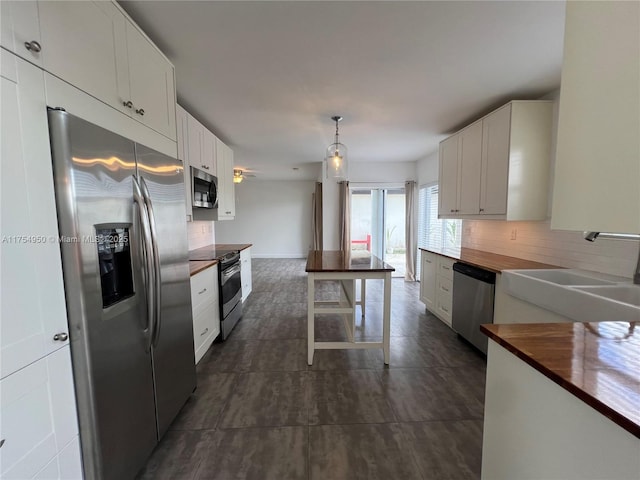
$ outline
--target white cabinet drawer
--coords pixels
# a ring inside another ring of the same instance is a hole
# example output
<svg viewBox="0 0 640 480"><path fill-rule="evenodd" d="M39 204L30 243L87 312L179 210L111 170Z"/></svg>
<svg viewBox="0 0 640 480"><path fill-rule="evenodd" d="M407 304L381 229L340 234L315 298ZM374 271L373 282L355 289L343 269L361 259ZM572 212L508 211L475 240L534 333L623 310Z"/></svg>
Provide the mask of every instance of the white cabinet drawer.
<svg viewBox="0 0 640 480"><path fill-rule="evenodd" d="M220 332L220 320L218 306L212 304L210 307L194 315L193 319L194 325L194 347L196 364L197 364L204 354L211 345Z"/></svg>
<svg viewBox="0 0 640 480"><path fill-rule="evenodd" d="M217 265L214 265L191 277L191 296L193 312L201 311L203 306L213 303L217 295L218 282L217 279Z"/></svg>
<svg viewBox="0 0 640 480"><path fill-rule="evenodd" d="M436 297L436 315L444 321L447 325L451 326L452 319L451 315L452 311L452 295L448 293L442 291L438 291Z"/></svg>
<svg viewBox="0 0 640 480"><path fill-rule="evenodd" d="M438 275L448 279L453 280L453 271L452 267L455 262L455 260L445 257L439 255L438 262Z"/></svg>
<svg viewBox="0 0 640 480"><path fill-rule="evenodd" d="M437 290L438 294L452 296L453 288L453 280L449 279L442 276L438 276L437 283Z"/></svg>

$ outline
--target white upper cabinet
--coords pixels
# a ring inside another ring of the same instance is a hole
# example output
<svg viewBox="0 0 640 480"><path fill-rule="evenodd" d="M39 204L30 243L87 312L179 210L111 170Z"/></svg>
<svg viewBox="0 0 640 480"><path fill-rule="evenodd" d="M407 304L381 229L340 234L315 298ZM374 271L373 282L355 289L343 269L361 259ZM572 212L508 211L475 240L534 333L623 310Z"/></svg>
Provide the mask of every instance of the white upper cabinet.
<svg viewBox="0 0 640 480"><path fill-rule="evenodd" d="M212 175L217 176L217 148L216 150L217 139L215 135L210 131L205 129L204 134L202 168L206 171Z"/></svg>
<svg viewBox="0 0 640 480"><path fill-rule="evenodd" d="M175 92L174 70L171 64L113 2L41 1L38 5L42 52L42 65L45 70L118 110L126 113L141 123L175 141L176 137Z"/></svg>
<svg viewBox="0 0 640 480"><path fill-rule="evenodd" d="M232 149L217 138L216 148L217 152L218 176L218 207L215 211L215 220L233 220L235 216L235 186L233 182L233 174L234 162Z"/></svg>
<svg viewBox="0 0 640 480"><path fill-rule="evenodd" d="M175 139L176 129L176 103L173 67L160 52L134 25L127 21L126 26L129 77L131 109L132 115L151 128L168 137Z"/></svg>
<svg viewBox="0 0 640 480"><path fill-rule="evenodd" d="M40 33L38 15L38 6L36 1L2 1L0 4L0 44L4 47L30 62L40 66L42 65L41 52L42 47Z"/></svg>
<svg viewBox="0 0 640 480"><path fill-rule="evenodd" d="M558 132L551 226L558 229L627 233L640 233L640 2L567 2L563 62L559 109Z"/></svg>
<svg viewBox="0 0 640 480"><path fill-rule="evenodd" d="M180 105L176 105L177 140L178 158L183 162L184 174L185 196L186 219L191 222L193 213L191 185L191 176L189 160L189 147L188 143L189 139L188 132L188 124L189 114Z"/></svg>
<svg viewBox="0 0 640 480"><path fill-rule="evenodd" d="M482 122L482 164L480 188L480 199L479 212L485 214L493 214L502 215L507 213L507 199L509 178L510 129L511 115L511 106L505 106L484 118Z"/></svg>
<svg viewBox="0 0 640 480"><path fill-rule="evenodd" d="M551 101L513 101L440 143L439 208L439 218L476 218L518 220L544 220L547 215L548 181L549 173L553 106Z"/></svg>
<svg viewBox="0 0 640 480"><path fill-rule="evenodd" d="M200 169L205 170L204 157L204 145L205 129L203 125L191 115L187 113L188 117L187 119L188 131L188 159L190 166Z"/></svg>
<svg viewBox="0 0 640 480"><path fill-rule="evenodd" d="M121 111L127 111L125 104L130 98L127 63L120 60L126 56L126 25L124 15L110 2L43 1L38 3L39 8L42 45L43 67L58 77Z"/></svg>
<svg viewBox="0 0 640 480"><path fill-rule="evenodd" d="M439 158L439 199L438 211L439 216L444 216L450 214L455 214L458 207L458 162L460 135L455 134L440 143ZM442 185L448 186L442 189Z"/></svg>
<svg viewBox="0 0 640 480"><path fill-rule="evenodd" d="M458 207L456 212L462 214L474 214L478 213L478 204L480 196L480 183L479 181L481 169L482 155L482 122L477 122L463 130L460 134L460 150L459 154L460 158L458 193Z"/></svg>
<svg viewBox="0 0 640 480"><path fill-rule="evenodd" d="M68 331L57 223L44 89L43 71L3 50L0 50L1 68L2 127L1 131L0 220L3 240L0 252L1 275L3 280L0 305L0 379L69 343L63 339ZM63 334L54 340L56 334Z"/></svg>

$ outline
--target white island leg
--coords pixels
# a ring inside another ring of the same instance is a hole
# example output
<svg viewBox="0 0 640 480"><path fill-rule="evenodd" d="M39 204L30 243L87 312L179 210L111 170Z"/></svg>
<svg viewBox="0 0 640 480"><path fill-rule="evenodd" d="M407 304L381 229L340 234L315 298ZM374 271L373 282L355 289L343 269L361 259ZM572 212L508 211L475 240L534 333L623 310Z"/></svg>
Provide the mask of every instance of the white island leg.
<svg viewBox="0 0 640 480"><path fill-rule="evenodd" d="M308 366L312 365L313 361L315 340L314 335L314 320L315 314L314 310L315 302L315 277L313 273L309 273L308 276Z"/></svg>

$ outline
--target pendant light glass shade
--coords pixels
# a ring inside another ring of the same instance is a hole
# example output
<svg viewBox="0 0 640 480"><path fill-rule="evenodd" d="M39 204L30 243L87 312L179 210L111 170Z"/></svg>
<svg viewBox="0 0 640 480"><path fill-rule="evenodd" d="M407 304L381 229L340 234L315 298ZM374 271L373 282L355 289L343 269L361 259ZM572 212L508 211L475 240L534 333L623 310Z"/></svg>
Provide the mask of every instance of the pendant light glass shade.
<svg viewBox="0 0 640 480"><path fill-rule="evenodd" d="M325 160L327 164L326 166L327 178L333 178L343 180L347 180L348 174L348 150L346 146L339 142L338 122L343 118L339 116L335 116L331 119L335 121L336 125L335 141L327 149Z"/></svg>

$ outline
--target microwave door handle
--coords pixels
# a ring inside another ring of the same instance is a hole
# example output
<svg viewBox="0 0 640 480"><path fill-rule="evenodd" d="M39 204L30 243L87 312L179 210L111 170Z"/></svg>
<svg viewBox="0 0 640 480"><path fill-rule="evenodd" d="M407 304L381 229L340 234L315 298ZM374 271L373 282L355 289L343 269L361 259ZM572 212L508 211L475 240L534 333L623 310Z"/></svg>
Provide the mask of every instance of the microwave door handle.
<svg viewBox="0 0 640 480"><path fill-rule="evenodd" d="M150 350L153 334L154 325L155 293L155 279L151 245L151 231L148 218L146 205L138 182L135 176L132 176L134 205L135 203L139 217L141 230L143 270L146 281L147 319L147 324L144 330L148 336L148 340L146 350Z"/></svg>
<svg viewBox="0 0 640 480"><path fill-rule="evenodd" d="M152 345L157 346L159 338L161 323L161 275L160 262L157 243L157 230L153 206L150 197L149 191L144 178L140 175L140 184L142 192L149 218L149 222L152 246L152 251L155 287L154 291L155 303L155 322L152 339Z"/></svg>

